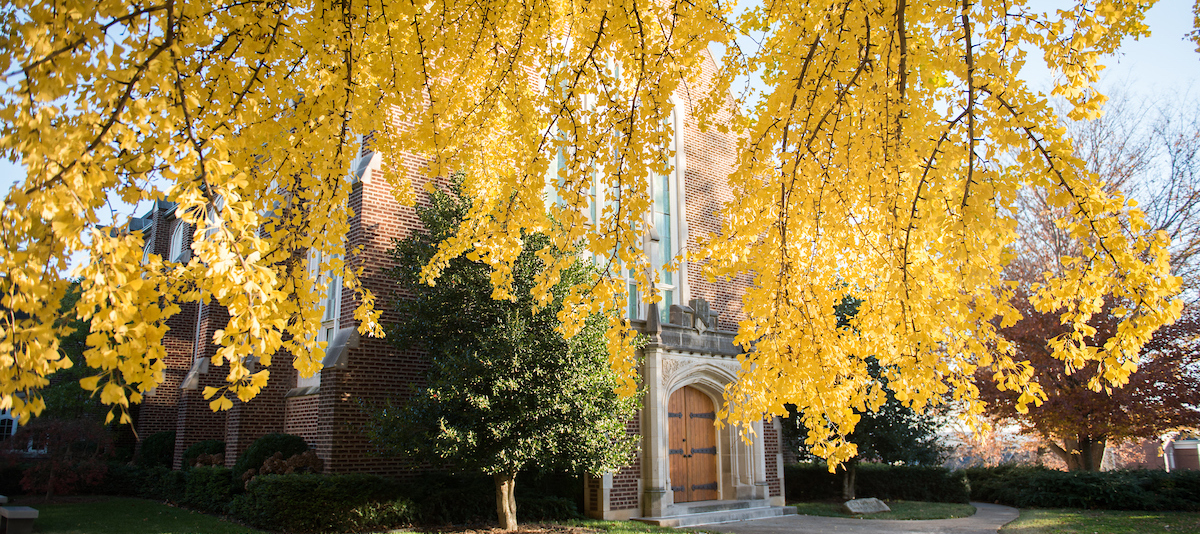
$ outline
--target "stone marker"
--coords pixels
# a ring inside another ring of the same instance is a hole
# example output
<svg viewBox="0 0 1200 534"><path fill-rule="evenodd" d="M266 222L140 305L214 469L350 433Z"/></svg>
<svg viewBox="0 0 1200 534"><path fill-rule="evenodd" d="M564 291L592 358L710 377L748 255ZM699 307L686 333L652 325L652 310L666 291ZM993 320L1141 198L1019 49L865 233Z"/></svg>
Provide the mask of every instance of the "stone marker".
<svg viewBox="0 0 1200 534"><path fill-rule="evenodd" d="M7 534L31 534L33 529L34 520L38 517L39 513L36 509L24 506L0 506L0 524L3 532Z"/></svg>
<svg viewBox="0 0 1200 534"><path fill-rule="evenodd" d="M883 502L876 498L865 498L846 501L843 505L843 511L853 514L867 514L885 512L889 512L890 508Z"/></svg>

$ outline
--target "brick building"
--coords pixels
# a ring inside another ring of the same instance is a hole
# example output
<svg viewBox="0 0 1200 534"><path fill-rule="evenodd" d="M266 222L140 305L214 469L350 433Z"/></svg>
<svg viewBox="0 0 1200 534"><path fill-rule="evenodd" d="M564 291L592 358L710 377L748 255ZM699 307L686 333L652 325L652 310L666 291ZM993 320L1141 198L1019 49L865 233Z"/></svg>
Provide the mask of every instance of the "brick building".
<svg viewBox="0 0 1200 534"><path fill-rule="evenodd" d="M708 282L698 264L683 264L676 273L664 277L665 300L662 306L631 303L629 313L635 326L652 339L642 351L643 408L628 430L643 437L637 454L626 468L585 482L585 513L597 518L672 517L692 513L691 523L712 521L714 514L739 514L743 517L783 514L782 469L779 420L760 421L747 441L737 429L715 427L715 413L723 401L723 387L735 378L740 350L733 343L745 280ZM342 292L336 276L321 280L327 289L321 335L329 344L322 372L307 380L283 362L272 367L271 384L249 403L237 402L229 412L212 413L201 394L205 386L219 386L225 373L208 371L208 360L216 351L211 336L228 318L219 306L189 304L168 323L166 380L140 407L136 423L139 436L165 430L176 430L175 468L180 467L184 450L198 441L217 438L226 441L226 463L230 466L254 439L271 431L301 435L320 456L330 472L368 472L397 477L409 467L401 460L376 456L357 428L365 419L358 402L384 401L420 379L425 363L420 353L398 351L385 340L359 336L352 314L357 305L352 292ZM684 89L676 95L674 172L653 183L655 231L643 244L660 258L674 257L683 246L695 247L697 237L720 230L715 214L731 198L726 178L732 167L736 140L727 134L699 131ZM380 155L367 152L354 165L349 203L354 213L346 240L348 250L364 247L347 263L365 268L360 280L379 297L385 323L393 320L385 300L392 292L386 271L392 239L404 237L419 225L415 209L398 205L380 171ZM134 225L151 236L146 249L170 261L187 260L192 231L174 217L175 204L161 201ZM420 161L408 160L404 166L418 188L422 186Z"/></svg>

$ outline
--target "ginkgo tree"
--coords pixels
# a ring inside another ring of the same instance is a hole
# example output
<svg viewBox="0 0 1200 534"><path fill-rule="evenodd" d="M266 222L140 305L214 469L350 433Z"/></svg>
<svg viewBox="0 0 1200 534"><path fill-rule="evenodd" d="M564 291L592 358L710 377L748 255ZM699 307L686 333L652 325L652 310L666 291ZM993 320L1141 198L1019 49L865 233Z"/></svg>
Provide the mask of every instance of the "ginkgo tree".
<svg viewBox="0 0 1200 534"><path fill-rule="evenodd" d="M356 317L364 334L381 334L373 297L357 280L359 264L338 258L349 215L345 170L358 151L357 134L372 132L398 202L413 202L412 183L397 158L422 157L433 176L462 170L473 209L425 269L431 284L450 259L464 253L493 267L494 298L508 298L522 231L547 233L559 250L580 244L610 272L630 268L643 299L660 299L641 236L649 229L649 178L666 172L673 94L691 99L691 120L738 136L737 166L727 179L736 199L721 211L723 229L687 253L712 278L751 274L737 340L747 349L740 377L727 391L726 421L739 425L798 406L815 452L837 464L855 451L844 439L856 423L855 409L877 409L887 396L867 371L868 357L890 370L885 382L898 399L918 409L952 395L979 413L975 369L987 366L1000 387L1019 392L1017 409L1040 398L1035 378L996 329L1018 320L1001 275L1017 232L1012 212L1018 189L1038 188L1067 213L1058 223L1085 246L1036 286L1036 306L1083 328L1106 296L1122 301L1117 332L1103 347L1087 347L1078 329L1054 341L1053 355L1072 368L1097 361L1096 388L1124 383L1151 332L1179 315L1164 236L1151 233L1133 203L1105 188L1075 157L1044 94L1030 90L1018 75L1027 61L1044 61L1059 77L1053 92L1067 99L1070 118L1096 117L1105 98L1093 89L1103 59L1127 38L1144 35L1147 1L1083 0L1051 13L1021 0L764 2L736 15L721 1L562 0L494 2L359 0L13 0L0 7L0 153L24 165L29 175L6 193L0 221L0 405L25 419L44 408L39 392L53 372L79 363L96 369L83 383L119 414L162 380L164 323L184 302L211 301L230 310L229 324L215 335L228 386L205 391L215 410L254 396L268 380L273 354L289 354L303 375L317 371L323 349L316 336L319 293L303 265L311 249L357 293ZM594 312L608 313L611 364L625 379L622 393L635 392L634 335L613 304L629 290L625 282L603 277L570 292L561 319L569 336ZM180 203L177 213L196 230L187 262L153 256L141 263L142 240L112 203L136 204L164 198ZM85 249L91 258L78 268L83 292L74 312L92 326L83 363L62 358L53 313L68 284L66 258ZM837 331L834 307L848 291L863 302L848 331ZM549 262L533 291L536 303L547 303L566 260ZM743 76L760 77L766 89L754 103L733 89ZM725 47L715 79L701 74L710 46ZM560 203L545 207L549 162L561 152L565 162L549 180ZM588 219L592 185L609 192L595 222ZM739 34L759 37L758 51L739 50Z"/></svg>

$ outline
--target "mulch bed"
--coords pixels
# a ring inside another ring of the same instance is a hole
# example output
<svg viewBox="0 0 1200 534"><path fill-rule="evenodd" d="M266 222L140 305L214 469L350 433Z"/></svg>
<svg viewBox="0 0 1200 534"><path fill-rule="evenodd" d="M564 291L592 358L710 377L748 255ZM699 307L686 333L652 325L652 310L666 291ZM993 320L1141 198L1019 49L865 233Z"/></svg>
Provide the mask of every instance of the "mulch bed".
<svg viewBox="0 0 1200 534"><path fill-rule="evenodd" d="M519 524L517 532L528 534L597 534L601 530L583 527L536 523ZM482 525L468 527L458 526L451 526L435 528L421 528L421 532L436 532L440 534L510 534L510 532L493 526Z"/></svg>

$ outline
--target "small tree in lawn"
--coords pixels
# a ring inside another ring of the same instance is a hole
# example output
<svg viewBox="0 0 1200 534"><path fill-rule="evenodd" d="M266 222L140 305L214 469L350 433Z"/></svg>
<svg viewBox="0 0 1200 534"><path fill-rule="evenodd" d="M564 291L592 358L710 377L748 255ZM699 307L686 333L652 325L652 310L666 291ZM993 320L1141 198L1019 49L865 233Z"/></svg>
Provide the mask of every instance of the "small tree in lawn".
<svg viewBox="0 0 1200 534"><path fill-rule="evenodd" d="M637 401L615 394L616 379L608 367L604 335L607 320L595 314L581 331L568 339L555 329L567 289L596 275L590 264L575 258L575 251L555 250L542 234L523 234L524 249L514 266L512 300L493 300L490 266L461 257L451 260L435 283L429 286L421 279L421 270L435 253L440 242L454 232L470 205L455 179L450 192L435 191L430 194L430 207L417 209L426 231L399 241L393 251L397 266L391 273L405 294L396 305L402 319L388 335L399 348L423 348L431 359L425 383L411 398L373 409L366 430L371 441L383 450L459 470L476 470L494 476L498 519L505 530L516 529L515 476L523 467L556 468L597 474L614 470L627 462L635 441L626 434L626 422L633 416ZM529 294L546 261L574 261L551 291L553 299L538 307Z"/></svg>

